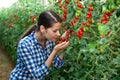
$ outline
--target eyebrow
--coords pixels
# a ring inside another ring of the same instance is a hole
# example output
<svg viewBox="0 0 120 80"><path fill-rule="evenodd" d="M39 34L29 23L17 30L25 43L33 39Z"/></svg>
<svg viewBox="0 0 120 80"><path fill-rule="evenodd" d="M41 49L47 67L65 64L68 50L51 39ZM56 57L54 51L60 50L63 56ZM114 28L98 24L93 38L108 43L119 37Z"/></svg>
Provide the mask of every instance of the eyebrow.
<svg viewBox="0 0 120 80"><path fill-rule="evenodd" d="M51 29L54 30L61 30L59 29Z"/></svg>

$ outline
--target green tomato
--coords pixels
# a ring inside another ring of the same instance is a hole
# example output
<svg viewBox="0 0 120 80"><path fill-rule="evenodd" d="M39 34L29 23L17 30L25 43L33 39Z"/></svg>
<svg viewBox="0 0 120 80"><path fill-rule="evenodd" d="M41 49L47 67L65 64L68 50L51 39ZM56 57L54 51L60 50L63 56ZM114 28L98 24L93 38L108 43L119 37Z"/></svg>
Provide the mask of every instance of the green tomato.
<svg viewBox="0 0 120 80"><path fill-rule="evenodd" d="M89 29L86 25L84 28L84 31L88 31Z"/></svg>
<svg viewBox="0 0 120 80"><path fill-rule="evenodd" d="M78 9L75 15L77 16L80 16L81 11L79 10Z"/></svg>
<svg viewBox="0 0 120 80"><path fill-rule="evenodd" d="M100 53L104 53L104 49L101 48L100 51Z"/></svg>
<svg viewBox="0 0 120 80"><path fill-rule="evenodd" d="M62 11L60 10L57 12L60 14L62 14Z"/></svg>

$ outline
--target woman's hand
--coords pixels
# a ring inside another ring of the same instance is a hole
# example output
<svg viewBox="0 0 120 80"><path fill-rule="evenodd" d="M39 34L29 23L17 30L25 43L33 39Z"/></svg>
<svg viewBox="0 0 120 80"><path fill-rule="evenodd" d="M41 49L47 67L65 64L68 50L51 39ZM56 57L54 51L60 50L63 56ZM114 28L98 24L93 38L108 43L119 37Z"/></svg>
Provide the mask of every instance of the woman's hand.
<svg viewBox="0 0 120 80"><path fill-rule="evenodd" d="M68 29L70 30L67 30L63 33L61 37L70 37L72 32L72 30Z"/></svg>
<svg viewBox="0 0 120 80"><path fill-rule="evenodd" d="M64 38L62 37L66 37L67 31L63 33L61 37Z"/></svg>
<svg viewBox="0 0 120 80"><path fill-rule="evenodd" d="M52 52L49 56L45 63L48 68L50 67L53 60L55 56L59 51L64 50L69 44L69 40L68 42L64 42L57 44L54 48ZM61 56L60 59L63 59L65 57Z"/></svg>
<svg viewBox="0 0 120 80"><path fill-rule="evenodd" d="M69 41L65 42L62 42L56 45L53 50L57 52L59 52L63 50L69 45Z"/></svg>

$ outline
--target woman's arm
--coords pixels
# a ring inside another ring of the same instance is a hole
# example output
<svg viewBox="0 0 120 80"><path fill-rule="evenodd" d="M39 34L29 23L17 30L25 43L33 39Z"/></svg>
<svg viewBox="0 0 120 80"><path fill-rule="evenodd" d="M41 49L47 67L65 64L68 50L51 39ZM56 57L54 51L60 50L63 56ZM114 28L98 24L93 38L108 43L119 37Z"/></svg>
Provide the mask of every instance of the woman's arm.
<svg viewBox="0 0 120 80"><path fill-rule="evenodd" d="M52 52L48 58L45 63L48 68L50 67L54 58L58 52L65 49L69 44L69 42L63 42L55 46Z"/></svg>

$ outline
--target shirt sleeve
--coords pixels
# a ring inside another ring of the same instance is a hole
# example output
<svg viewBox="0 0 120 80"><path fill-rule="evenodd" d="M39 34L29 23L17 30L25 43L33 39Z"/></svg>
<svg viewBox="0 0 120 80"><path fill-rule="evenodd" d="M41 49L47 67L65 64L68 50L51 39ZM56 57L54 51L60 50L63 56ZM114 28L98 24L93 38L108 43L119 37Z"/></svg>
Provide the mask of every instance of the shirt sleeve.
<svg viewBox="0 0 120 80"><path fill-rule="evenodd" d="M56 55L53 61L53 63L54 67L59 68L61 68L64 62L64 60L61 60L59 56L57 55Z"/></svg>
<svg viewBox="0 0 120 80"><path fill-rule="evenodd" d="M21 61L22 59L22 61L27 68L34 78L34 80L41 80L42 79L50 72L48 68L45 63L41 65L38 65L36 61L36 58L34 57L32 51L28 48L30 47L26 47L23 43L22 45L20 44L18 48L17 53L20 59Z"/></svg>

